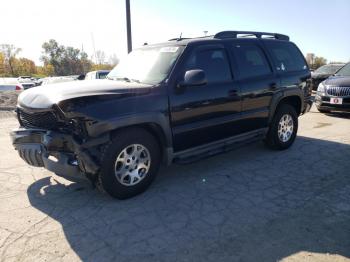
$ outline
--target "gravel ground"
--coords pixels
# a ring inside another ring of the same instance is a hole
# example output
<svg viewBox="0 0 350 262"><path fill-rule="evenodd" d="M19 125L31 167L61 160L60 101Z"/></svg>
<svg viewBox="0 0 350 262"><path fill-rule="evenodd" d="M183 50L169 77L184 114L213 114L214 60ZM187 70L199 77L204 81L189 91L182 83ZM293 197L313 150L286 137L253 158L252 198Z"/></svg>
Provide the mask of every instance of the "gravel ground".
<svg viewBox="0 0 350 262"><path fill-rule="evenodd" d="M125 201L117 201L92 189L88 183L73 183L55 176L47 171L26 165L12 148L8 134L17 124L13 118L7 116L0 121L0 261L214 261L236 261L331 262L350 261L350 115L326 115L313 111L300 118L299 136L291 149L281 152L269 151L260 142L240 149L189 165L175 165L162 169L157 179L148 191L141 195Z"/></svg>
<svg viewBox="0 0 350 262"><path fill-rule="evenodd" d="M6 110L10 110L15 109L15 107L17 103L17 98L19 94L19 92L17 91L0 91L0 111Z"/></svg>

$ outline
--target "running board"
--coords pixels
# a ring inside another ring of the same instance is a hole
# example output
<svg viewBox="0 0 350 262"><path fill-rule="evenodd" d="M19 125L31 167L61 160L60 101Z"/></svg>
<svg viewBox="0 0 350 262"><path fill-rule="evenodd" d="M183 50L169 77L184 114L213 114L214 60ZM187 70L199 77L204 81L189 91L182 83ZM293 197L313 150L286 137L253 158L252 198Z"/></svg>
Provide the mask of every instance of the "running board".
<svg viewBox="0 0 350 262"><path fill-rule="evenodd" d="M261 140L265 137L267 132L268 128L264 128L252 131L214 142L192 148L182 151L173 154L173 162L176 163L186 164L190 163L215 155L233 150L240 146Z"/></svg>

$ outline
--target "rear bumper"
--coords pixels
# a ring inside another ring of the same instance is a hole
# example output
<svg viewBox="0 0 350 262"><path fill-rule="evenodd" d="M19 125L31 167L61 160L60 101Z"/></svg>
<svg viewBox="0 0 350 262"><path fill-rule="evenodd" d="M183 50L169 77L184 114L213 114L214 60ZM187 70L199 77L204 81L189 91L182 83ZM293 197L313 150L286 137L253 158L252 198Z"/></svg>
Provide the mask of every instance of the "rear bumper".
<svg viewBox="0 0 350 262"><path fill-rule="evenodd" d="M72 136L56 132L38 129L26 129L20 128L12 131L10 134L14 148L17 150L21 158L31 166L42 167L61 176L69 178L82 178L86 176L83 174L96 174L100 168L89 153L86 147L76 141ZM95 144L87 142L88 145Z"/></svg>

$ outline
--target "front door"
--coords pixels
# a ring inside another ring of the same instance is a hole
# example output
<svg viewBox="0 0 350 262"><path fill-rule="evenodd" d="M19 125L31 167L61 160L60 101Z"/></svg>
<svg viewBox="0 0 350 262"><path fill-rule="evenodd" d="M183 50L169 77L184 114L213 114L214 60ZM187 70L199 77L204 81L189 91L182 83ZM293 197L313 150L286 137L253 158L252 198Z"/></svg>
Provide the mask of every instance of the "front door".
<svg viewBox="0 0 350 262"><path fill-rule="evenodd" d="M181 88L176 86L170 87L170 110L173 135L173 143L174 151L176 152L222 139L233 135L239 133L239 129L234 123L239 117L241 109L240 92L238 84L233 79L229 58L227 51L223 45L209 45L190 49L187 53L176 71L179 72L178 81L181 81L186 71L196 69L200 69L205 72L207 80L207 84L199 86L193 86Z"/></svg>

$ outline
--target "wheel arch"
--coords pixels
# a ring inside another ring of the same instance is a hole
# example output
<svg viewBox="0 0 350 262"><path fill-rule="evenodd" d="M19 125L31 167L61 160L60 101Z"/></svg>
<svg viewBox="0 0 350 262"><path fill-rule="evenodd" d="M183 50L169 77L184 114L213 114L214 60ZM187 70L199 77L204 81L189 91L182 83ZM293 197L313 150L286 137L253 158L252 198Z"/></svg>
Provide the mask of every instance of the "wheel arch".
<svg viewBox="0 0 350 262"><path fill-rule="evenodd" d="M172 156L172 150L173 146L172 135L169 118L167 114L160 112L146 112L135 114L122 116L102 121L93 121L92 124L87 126L88 130L89 137L98 137L104 134L108 134L111 136L115 136L119 131L124 130L128 128L141 128L152 134L155 138L159 144L162 150L163 155L168 163Z"/></svg>
<svg viewBox="0 0 350 262"><path fill-rule="evenodd" d="M301 96L297 93L290 93L292 94L285 95L281 95L275 98L272 103L269 118L269 123L271 123L272 119L275 114L275 113L282 104L288 104L292 106L295 109L298 116L302 113L303 101Z"/></svg>

